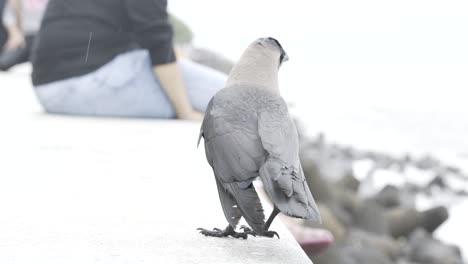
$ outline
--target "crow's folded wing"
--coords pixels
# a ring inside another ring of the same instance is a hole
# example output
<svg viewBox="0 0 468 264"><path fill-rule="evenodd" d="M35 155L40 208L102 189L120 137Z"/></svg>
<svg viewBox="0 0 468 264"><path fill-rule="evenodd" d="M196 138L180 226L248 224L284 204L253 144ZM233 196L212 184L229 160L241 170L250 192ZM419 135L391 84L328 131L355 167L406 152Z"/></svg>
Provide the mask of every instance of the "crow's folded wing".
<svg viewBox="0 0 468 264"><path fill-rule="evenodd" d="M250 141L250 144L244 145L238 139L243 137L241 133L232 133L212 138L205 141L205 150L207 154L207 158L212 166L217 182L218 191L225 216L230 225L234 227L238 224L241 215L253 230L260 233L264 224L264 214L262 206L257 193L251 182L258 176L258 166L256 160L253 154L256 151L252 151L255 145L262 145L258 142Z"/></svg>
<svg viewBox="0 0 468 264"><path fill-rule="evenodd" d="M268 152L268 157L260 170L260 175L266 191L276 206L284 213L291 216L297 217L314 219L320 221L320 215L312 195L305 179L299 158L299 145L297 131L294 123L288 112L285 102L279 97L274 109L260 112L258 118L258 130L264 149Z"/></svg>
<svg viewBox="0 0 468 264"><path fill-rule="evenodd" d="M209 163L212 167L216 178L218 191L225 216L230 225L234 227L238 224L241 215L243 216L251 228L261 234L264 223L264 214L262 206L257 193L251 182L259 175L258 171L265 158L265 152L256 131L248 128L250 126L235 126L225 118L216 117L210 114L211 104L210 104L204 119L200 135L204 137L206 157ZM256 128L256 119L250 119L253 123Z"/></svg>

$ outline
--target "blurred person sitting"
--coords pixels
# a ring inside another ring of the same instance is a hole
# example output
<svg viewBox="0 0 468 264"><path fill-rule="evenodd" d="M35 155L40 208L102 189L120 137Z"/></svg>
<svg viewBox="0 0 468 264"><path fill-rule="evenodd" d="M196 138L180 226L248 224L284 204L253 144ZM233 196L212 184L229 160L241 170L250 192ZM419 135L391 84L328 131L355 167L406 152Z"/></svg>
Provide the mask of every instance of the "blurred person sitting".
<svg viewBox="0 0 468 264"><path fill-rule="evenodd" d="M7 32L3 24L3 22L1 18L3 17L3 11L5 6L6 0L0 0L0 54L3 47L6 42L7 38Z"/></svg>
<svg viewBox="0 0 468 264"><path fill-rule="evenodd" d="M223 87L227 76L212 69L184 59L176 60L173 44L173 31L168 19L166 0L80 0L50 0L39 32L32 59L33 65L32 79L38 99L46 111L50 113L79 115L153 118L176 118L194 120L200 120L212 96Z"/></svg>
<svg viewBox="0 0 468 264"><path fill-rule="evenodd" d="M41 22L48 0L8 0L4 15L3 20L8 32L8 37L3 50L0 55L0 70L5 71L18 64L26 62L29 60L34 39L40 27Z"/></svg>

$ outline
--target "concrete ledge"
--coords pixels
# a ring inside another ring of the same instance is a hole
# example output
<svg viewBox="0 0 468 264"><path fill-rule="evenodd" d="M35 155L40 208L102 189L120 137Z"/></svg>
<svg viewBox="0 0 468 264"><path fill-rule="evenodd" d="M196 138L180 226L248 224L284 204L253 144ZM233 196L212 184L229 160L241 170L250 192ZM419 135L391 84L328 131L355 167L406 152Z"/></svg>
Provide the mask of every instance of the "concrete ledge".
<svg viewBox="0 0 468 264"><path fill-rule="evenodd" d="M227 224L221 209L211 169L205 160L203 147L196 148L199 124L173 121L75 118L41 114L25 71L0 75L0 119L2 123L0 139L0 263L241 263L311 263L308 258L278 218L271 227L280 234L281 239L253 238L246 240L209 238L199 234L195 228L224 228Z"/></svg>

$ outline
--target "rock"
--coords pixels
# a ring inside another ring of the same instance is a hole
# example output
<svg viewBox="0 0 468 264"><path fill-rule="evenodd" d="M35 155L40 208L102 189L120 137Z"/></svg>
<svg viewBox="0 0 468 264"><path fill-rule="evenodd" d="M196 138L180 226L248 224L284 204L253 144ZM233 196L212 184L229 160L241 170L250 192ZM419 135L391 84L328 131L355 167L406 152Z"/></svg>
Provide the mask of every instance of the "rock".
<svg viewBox="0 0 468 264"><path fill-rule="evenodd" d="M336 187L335 197L335 201L337 206L348 215L345 219L351 218L355 211L359 206L360 203L362 203L362 200L357 194L346 189L342 189L338 187ZM343 222L347 223L351 224L352 220L353 219L350 219Z"/></svg>
<svg viewBox="0 0 468 264"><path fill-rule="evenodd" d="M448 172L459 175L462 173L461 169L453 166L447 166L446 169Z"/></svg>
<svg viewBox="0 0 468 264"><path fill-rule="evenodd" d="M361 244L363 248L376 247L385 254L385 255L393 260L395 260L402 255L402 244L396 240L386 235L379 235L357 229L352 229L349 233L347 240L350 243L356 243Z"/></svg>
<svg viewBox="0 0 468 264"><path fill-rule="evenodd" d="M346 235L346 227L340 222L336 216L329 207L321 203L317 202L317 205L321 214L322 222L321 224L317 224L316 222L312 222L307 220L305 220L304 224L309 227L320 227L330 231L335 239L335 240L339 241L344 240L344 239Z"/></svg>
<svg viewBox="0 0 468 264"><path fill-rule="evenodd" d="M444 178L444 175L439 174L432 180L431 180L426 188L426 189L430 189L432 187L437 187L441 189L443 189L447 188L447 185Z"/></svg>
<svg viewBox="0 0 468 264"><path fill-rule="evenodd" d="M234 62L226 57L209 49L189 46L189 47L184 48L184 53L193 61L211 68L224 73L229 74L234 64Z"/></svg>
<svg viewBox="0 0 468 264"><path fill-rule="evenodd" d="M420 159L416 161L415 160L415 165L419 168L423 170L430 170L436 167L440 166L440 161L434 158L429 155L426 155Z"/></svg>
<svg viewBox="0 0 468 264"><path fill-rule="evenodd" d="M323 179L320 172L319 167L315 161L310 158L307 158L303 156L301 158L301 162L306 180L315 200L324 203L332 203L334 199L334 194L329 183Z"/></svg>
<svg viewBox="0 0 468 264"><path fill-rule="evenodd" d="M356 209L353 215L353 220L354 226L363 230L377 234L385 235L389 233L389 225L385 213L385 209L374 200L373 199L369 199L362 202Z"/></svg>
<svg viewBox="0 0 468 264"><path fill-rule="evenodd" d="M390 258L386 256L383 252L376 247L371 246L365 247L367 248L352 246L347 246L349 247L345 249L345 253L349 254L349 257L355 261L355 263L364 264L391 264L393 263Z"/></svg>
<svg viewBox="0 0 468 264"><path fill-rule="evenodd" d="M447 208L446 208L442 206L438 206L422 212L422 222L421 226L426 230L431 233L433 232L448 219L449 216Z"/></svg>
<svg viewBox="0 0 468 264"><path fill-rule="evenodd" d="M301 159L301 163L303 168L306 180L311 191L316 201L319 202L324 206L333 214L337 221L346 226L351 224L351 216L347 209L353 208L355 200L353 197L357 199L355 195L342 190L338 187L332 184L323 178L315 161L311 159Z"/></svg>
<svg viewBox="0 0 468 264"><path fill-rule="evenodd" d="M448 217L448 210L444 207L436 207L425 211L420 212L413 208L398 208L386 211L386 216L389 227L390 233L393 237L408 236L415 230L419 228L423 228L429 232L432 232L444 222Z"/></svg>
<svg viewBox="0 0 468 264"><path fill-rule="evenodd" d="M405 258L402 258L397 260L396 264L421 264L419 263L413 262Z"/></svg>
<svg viewBox="0 0 468 264"><path fill-rule="evenodd" d="M324 252L320 254L312 256L309 256L313 262L315 264L361 264L359 263L349 257L347 253L342 250L343 246L343 243L339 243L336 243L330 247Z"/></svg>
<svg viewBox="0 0 468 264"><path fill-rule="evenodd" d="M336 237L336 243L322 254L312 257L314 263L346 264L387 263L413 264L417 263L432 264L461 264L461 255L458 248L444 244L428 235L423 239L411 239L422 243L412 242L412 246L402 247L404 241L418 229L430 234L448 219L448 210L444 207L436 207L423 211L415 210L416 198L422 195L435 196L438 190L455 194L458 190L462 196L468 194L468 188L459 187L467 184L462 176L454 177L463 174L460 170L442 165L440 161L428 156L418 160L408 156L399 159L384 153L362 151L326 142L323 134L316 140L302 145L301 158L306 179L316 199L320 201L324 227L330 230ZM407 252L401 248L408 248Z"/></svg>
<svg viewBox="0 0 468 264"><path fill-rule="evenodd" d="M351 174L347 174L349 175L346 175L335 183L337 186L355 193L357 193L358 190L360 185L360 181Z"/></svg>
<svg viewBox="0 0 468 264"><path fill-rule="evenodd" d="M411 208L395 208L386 212L386 217L389 224L390 233L393 237L397 238L403 236L407 236L417 228L420 227L422 221L420 212L415 209Z"/></svg>
<svg viewBox="0 0 468 264"><path fill-rule="evenodd" d="M349 175L353 175L352 164L352 160L346 157L342 150L339 146L332 144L326 144L323 138L319 134L318 139L308 142L305 144L301 144L301 158L304 160L311 160L316 163L320 172L321 177L325 179L330 182L336 182L344 177Z"/></svg>
<svg viewBox="0 0 468 264"><path fill-rule="evenodd" d="M458 247L450 245L445 244L440 241L433 238L425 231L423 229L419 229L412 233L409 242L409 258L413 261L420 263L429 264L463 264L461 253Z"/></svg>
<svg viewBox="0 0 468 264"><path fill-rule="evenodd" d="M383 253L379 248L373 245L368 245L364 248L364 244L348 241L350 242L337 243L321 254L316 256L312 256L311 258L314 264L391 264L393 263L390 258Z"/></svg>
<svg viewBox="0 0 468 264"><path fill-rule="evenodd" d="M382 189L376 196L375 198L377 202L381 205L386 208L390 208L398 206L401 204L400 199L401 193L400 195L400 190L396 187L392 185L388 185Z"/></svg>

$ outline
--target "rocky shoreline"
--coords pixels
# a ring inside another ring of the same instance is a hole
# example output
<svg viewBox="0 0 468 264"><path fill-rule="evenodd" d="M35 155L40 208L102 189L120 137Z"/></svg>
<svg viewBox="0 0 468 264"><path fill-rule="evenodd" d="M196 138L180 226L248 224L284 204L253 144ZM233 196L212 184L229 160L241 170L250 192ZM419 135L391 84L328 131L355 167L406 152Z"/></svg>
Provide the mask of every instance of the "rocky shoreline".
<svg viewBox="0 0 468 264"><path fill-rule="evenodd" d="M320 207L323 219L322 225L305 222L305 226L322 227L331 231L335 238L335 243L324 252L318 255L309 255L315 264L326 263L342 264L409 263L439 264L450 263L464 263L460 248L445 243L433 237L434 231L449 218L447 205L434 205L422 210L416 206L418 197L437 200L437 196L442 192L454 199L462 199L467 197L467 191L460 186L468 186L467 174L458 168L444 164L440 161L429 156L416 159L407 155L397 158L385 153L359 150L348 147L326 142L324 135L320 134L315 138L308 138L301 132L301 158L305 174L310 187ZM366 169L360 168L361 163L365 163Z"/></svg>
<svg viewBox="0 0 468 264"><path fill-rule="evenodd" d="M324 222L320 225L303 222L306 227L323 228L331 232L336 240L327 250L317 254L317 250L310 250L309 256L315 264L384 264L388 263L407 264L464 264L463 258L460 250L457 246L444 243L433 236L434 231L448 219L448 200L444 206L433 206L423 209L417 207L417 197L423 197L427 200L437 200L441 191L452 199L468 197L468 175L460 169L446 164L430 156L417 158L406 155L399 157L380 152L361 150L326 142L323 135L319 135L313 140L301 133L301 158L305 175L319 206ZM207 49L185 45L183 51L187 57L203 65L228 73L233 63L221 55Z"/></svg>
<svg viewBox="0 0 468 264"><path fill-rule="evenodd" d="M452 201L468 198L468 174L457 167L445 164L436 158L429 156L417 158L407 154L397 157L381 152L361 150L337 144L327 142L323 134L319 134L316 138L309 138L300 128L301 152L301 160L306 178L322 214L322 225L305 221L300 224L307 227L328 229L333 235L335 240L327 250L315 250L315 245L310 251L306 251L315 264L385 264L389 263L406 264L464 264L460 247L442 242L433 236L434 231L449 218L448 209ZM193 36L189 28L177 19L173 18L176 37L175 42L183 56L206 66L228 74L234 63L229 59L206 48L195 47L190 44ZM425 200L425 205L421 206L421 199ZM445 201L440 201L443 196Z"/></svg>

